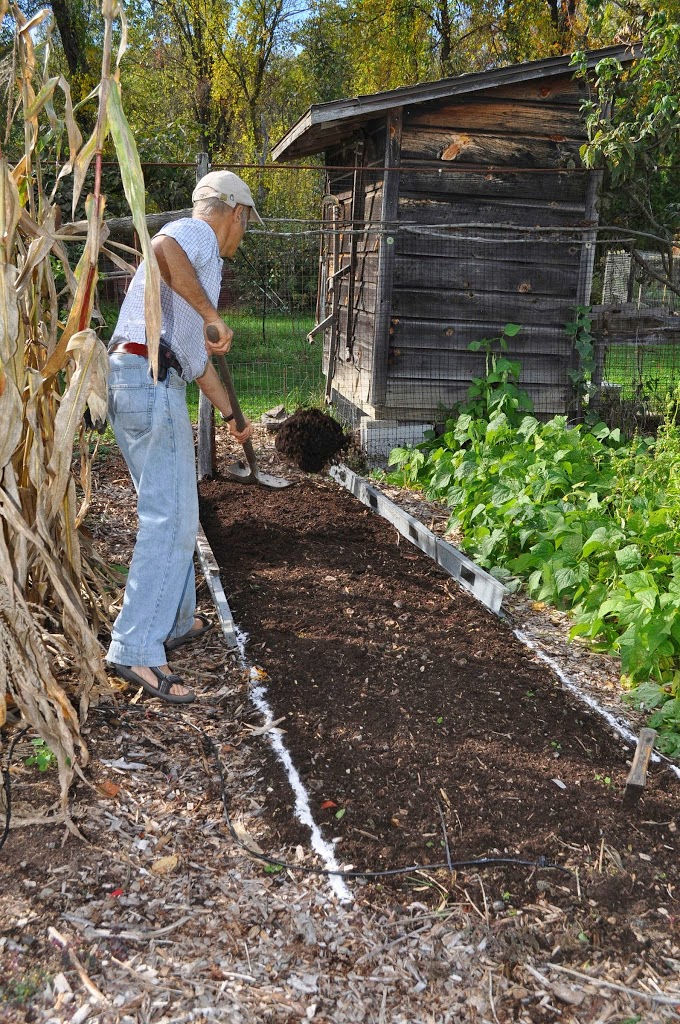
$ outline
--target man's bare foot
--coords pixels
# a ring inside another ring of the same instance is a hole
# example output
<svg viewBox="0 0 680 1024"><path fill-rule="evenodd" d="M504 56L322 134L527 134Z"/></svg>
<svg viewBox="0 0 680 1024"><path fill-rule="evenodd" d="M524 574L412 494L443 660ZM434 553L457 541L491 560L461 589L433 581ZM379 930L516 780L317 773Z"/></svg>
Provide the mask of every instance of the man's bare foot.
<svg viewBox="0 0 680 1024"><path fill-rule="evenodd" d="M149 666L132 666L130 670L145 679L154 689L158 689L158 680ZM188 687L173 683L170 689L170 693L174 695L181 696L191 692ZM164 675L171 675L172 671L167 663L158 667Z"/></svg>

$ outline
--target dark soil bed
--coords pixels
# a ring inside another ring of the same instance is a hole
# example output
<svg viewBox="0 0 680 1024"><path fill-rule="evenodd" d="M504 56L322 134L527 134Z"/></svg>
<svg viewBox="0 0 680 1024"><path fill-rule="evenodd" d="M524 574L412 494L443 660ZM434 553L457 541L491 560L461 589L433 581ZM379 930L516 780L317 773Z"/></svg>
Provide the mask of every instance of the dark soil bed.
<svg viewBox="0 0 680 1024"><path fill-rule="evenodd" d="M575 701L500 621L476 602L381 519L327 479L306 479L286 491L272 492L216 479L202 486L202 522L217 558L236 622L249 634L247 657L267 671L268 700L286 732L285 741L313 798L315 813L327 836L336 839L339 859L358 868L389 868L412 864L441 864L445 859L443 820L453 860L490 856L543 857L579 872L579 882L565 875L504 868L500 898L517 905L530 896L539 874L550 882L554 902L569 898L580 884L603 928L619 925L618 914L673 906L678 894L677 820L680 783L667 769L652 769L646 793L635 809L624 808L622 798L631 753L600 719ZM272 760L266 811L273 846L287 848L309 838L292 814L293 796ZM435 889L446 886L439 873L411 876L408 899L415 879ZM670 909L670 929L679 926Z"/></svg>

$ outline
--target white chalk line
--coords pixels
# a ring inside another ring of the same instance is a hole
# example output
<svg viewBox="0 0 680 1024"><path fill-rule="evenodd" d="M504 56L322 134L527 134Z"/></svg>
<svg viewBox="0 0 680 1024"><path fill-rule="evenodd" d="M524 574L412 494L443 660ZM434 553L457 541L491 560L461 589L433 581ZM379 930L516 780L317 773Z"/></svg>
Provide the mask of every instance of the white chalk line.
<svg viewBox="0 0 680 1024"><path fill-rule="evenodd" d="M633 747L637 746L637 737L626 724L602 706L591 696L579 688L577 684L564 672L559 663L542 651L539 645L519 629L514 629L513 633L522 643L536 654L539 659L548 664L563 685L580 700L602 717L614 731ZM666 758L652 751L651 760L657 763L665 763L670 770L680 779L680 769Z"/></svg>
<svg viewBox="0 0 680 1024"><path fill-rule="evenodd" d="M265 735L275 755L281 764L295 797L294 813L300 822L309 828L311 847L322 861L325 869L329 871L340 871L333 846L324 839L313 817L308 794L279 732L271 729ZM268 722L274 720L273 712L266 698L266 690L260 683L261 678L258 669L248 664L246 649L249 637L235 622L219 577L214 574L210 589L217 614L220 619L224 633L235 639L240 667L249 674L251 701ZM331 874L326 876L330 887L341 902L346 903L354 901L343 877ZM205 545L210 549L206 538Z"/></svg>
<svg viewBox="0 0 680 1024"><path fill-rule="evenodd" d="M272 729L266 734L270 744L283 767L295 796L295 813L299 821L309 828L312 848L322 860L326 869L332 871L341 870L336 858L334 848L323 837L320 830L313 817L307 792L294 765L290 754L282 740L281 734ZM267 721L273 721L273 712L266 699L264 686L253 684L253 673L258 671L251 668L251 699ZM333 874L326 876L331 887L341 902L351 902L352 898L343 878Z"/></svg>

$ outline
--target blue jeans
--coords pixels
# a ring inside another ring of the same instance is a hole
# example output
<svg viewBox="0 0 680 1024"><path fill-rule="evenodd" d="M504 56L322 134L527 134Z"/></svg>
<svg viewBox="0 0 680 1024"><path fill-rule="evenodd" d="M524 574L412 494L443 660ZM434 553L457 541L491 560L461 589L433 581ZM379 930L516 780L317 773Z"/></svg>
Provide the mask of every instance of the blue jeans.
<svg viewBox="0 0 680 1024"><path fill-rule="evenodd" d="M109 397L109 420L137 491L138 530L121 611L114 623L107 661L124 665L157 666L167 663L163 643L185 633L193 627L196 597L193 556L199 521L197 484L193 435L186 402L186 382L173 370L169 370L166 380L154 386L145 357L124 353L115 353L110 356Z"/></svg>

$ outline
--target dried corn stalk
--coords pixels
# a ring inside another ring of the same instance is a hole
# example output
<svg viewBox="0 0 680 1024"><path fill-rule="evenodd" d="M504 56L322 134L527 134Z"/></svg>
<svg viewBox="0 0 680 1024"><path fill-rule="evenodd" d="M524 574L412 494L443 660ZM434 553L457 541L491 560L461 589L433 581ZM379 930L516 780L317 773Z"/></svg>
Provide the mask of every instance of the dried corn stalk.
<svg viewBox="0 0 680 1024"><path fill-rule="evenodd" d="M9 13L16 25L13 63L7 86L8 138L20 125L24 140L24 154L12 165L0 150L0 726L5 722L8 701L13 702L57 756L61 787L61 812L68 823L67 792L74 770L88 758L79 732L94 685L107 686L97 631L108 619L117 581L80 532L90 493L90 452L82 421L87 406L94 421L106 418L108 360L103 344L89 326L95 299L98 256L106 235L103 218L105 201L100 189L102 152L109 133L118 157L125 190L147 264L147 321L150 349L157 351L160 326L159 275L146 227L142 170L121 104L118 66L125 47L125 21L117 2L103 1L104 38L101 82L88 99L99 104L94 132L85 144L75 120L68 83L61 75L48 76L52 12L44 10L27 20L17 6L0 0L0 20ZM74 210L93 159L95 187L86 201L87 228L80 236L59 227L59 210L44 188L43 146L47 137L53 155L61 151L65 136L64 159L55 180L73 174ZM68 309L63 319L53 269L54 259L60 263L67 283ZM122 28L115 69L111 72L113 25L118 18ZM69 266L69 244L79 240L82 253L75 268ZM80 500L73 473L74 440L80 456Z"/></svg>

